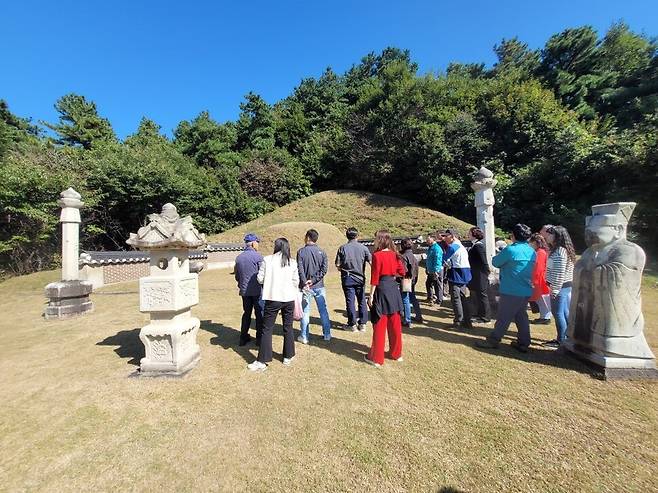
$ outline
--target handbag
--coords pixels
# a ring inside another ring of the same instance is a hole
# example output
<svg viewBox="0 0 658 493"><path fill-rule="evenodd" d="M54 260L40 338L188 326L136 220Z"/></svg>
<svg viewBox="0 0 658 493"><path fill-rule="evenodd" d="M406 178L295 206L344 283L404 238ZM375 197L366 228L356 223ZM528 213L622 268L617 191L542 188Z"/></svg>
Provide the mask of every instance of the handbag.
<svg viewBox="0 0 658 493"><path fill-rule="evenodd" d="M412 279L410 278L404 278L403 277L401 287L402 285L402 292L411 292L412 290Z"/></svg>
<svg viewBox="0 0 658 493"><path fill-rule="evenodd" d="M298 292L295 298L294 302L293 319L296 321L300 321L303 317L302 296L302 292Z"/></svg>

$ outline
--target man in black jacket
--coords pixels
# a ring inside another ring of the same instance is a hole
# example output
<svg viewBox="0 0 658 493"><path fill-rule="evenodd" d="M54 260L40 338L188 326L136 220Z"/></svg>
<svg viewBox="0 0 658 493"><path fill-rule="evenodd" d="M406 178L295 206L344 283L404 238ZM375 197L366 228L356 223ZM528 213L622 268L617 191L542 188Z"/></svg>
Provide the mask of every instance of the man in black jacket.
<svg viewBox="0 0 658 493"><path fill-rule="evenodd" d="M303 291L303 317L301 321L301 333L297 341L308 345L309 337L310 307L311 299L315 298L323 328L323 336L325 341L331 341L331 325L326 304L326 292L323 281L328 269L328 259L326 253L318 247L316 243L320 234L314 229L309 229L305 236L305 245L297 253L297 260L300 282L300 287Z"/></svg>

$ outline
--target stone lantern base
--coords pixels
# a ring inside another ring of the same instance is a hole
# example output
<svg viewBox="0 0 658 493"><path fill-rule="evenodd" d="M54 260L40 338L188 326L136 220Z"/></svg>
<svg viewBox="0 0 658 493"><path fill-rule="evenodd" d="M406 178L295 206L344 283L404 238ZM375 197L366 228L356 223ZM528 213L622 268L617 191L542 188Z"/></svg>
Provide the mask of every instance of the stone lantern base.
<svg viewBox="0 0 658 493"><path fill-rule="evenodd" d="M93 289L92 282L75 280L73 281L59 281L48 284L45 289L45 294L49 301L44 312L45 319L64 319L83 314L93 310L93 303L90 299L89 296Z"/></svg>
<svg viewBox="0 0 658 493"><path fill-rule="evenodd" d="M154 320L148 325L142 328L139 336L145 347L145 357L140 360L140 376L150 377L169 376L174 377L183 375L195 367L200 360L200 348L196 341L197 334L200 324L199 318L189 316L189 311L179 315L172 320Z"/></svg>

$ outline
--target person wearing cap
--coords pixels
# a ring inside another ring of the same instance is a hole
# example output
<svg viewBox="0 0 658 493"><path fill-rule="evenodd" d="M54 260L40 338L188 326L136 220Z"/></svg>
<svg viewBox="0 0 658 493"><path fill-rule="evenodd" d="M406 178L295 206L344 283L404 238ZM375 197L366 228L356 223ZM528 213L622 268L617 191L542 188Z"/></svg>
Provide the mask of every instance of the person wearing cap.
<svg viewBox="0 0 658 493"><path fill-rule="evenodd" d="M472 327L469 302L467 296L467 286L472 278L471 270L468 256L468 252L459 239L458 232L454 229L450 228L445 230L445 240L449 246L448 251L444 260L448 267L447 276L451 298L454 318L454 328L471 329Z"/></svg>
<svg viewBox="0 0 658 493"><path fill-rule="evenodd" d="M258 252L259 244L259 239L254 233L248 233L244 238L245 246L245 250L236 257L234 272L235 278L238 284L239 294L242 298L243 308L239 345L243 346L250 342L251 338L249 333L252 311L255 313L256 325L256 344L259 345L261 339L263 327L263 316L261 296L262 288L256 277L263 259L262 255Z"/></svg>
<svg viewBox="0 0 658 493"><path fill-rule="evenodd" d="M513 320L516 324L518 333L517 340L511 343L512 347L523 353L527 352L531 342L529 321L527 311L528 301L533 292L532 277L536 260L535 250L527 243L532 233L530 228L524 224L517 224L513 227L512 236L513 243L492 258L492 265L499 269L500 281L500 295L497 315L493 332L485 339L476 342L477 347L492 349L497 349Z"/></svg>

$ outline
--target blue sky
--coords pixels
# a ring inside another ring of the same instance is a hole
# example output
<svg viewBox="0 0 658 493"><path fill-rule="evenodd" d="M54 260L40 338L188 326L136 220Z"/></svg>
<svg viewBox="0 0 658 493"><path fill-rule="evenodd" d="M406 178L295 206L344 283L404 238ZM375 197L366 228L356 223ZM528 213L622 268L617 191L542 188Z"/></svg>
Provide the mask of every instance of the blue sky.
<svg viewBox="0 0 658 493"><path fill-rule="evenodd" d="M549 36L566 28L588 24L603 32L616 20L624 19L635 31L658 36L658 0L574 0L423 1L356 0L352 1L149 1L4 1L0 7L0 42L3 49L0 97L7 100L13 112L36 120L57 121L54 102L65 93L75 92L95 101L101 114L109 119L120 138L134 132L142 115L157 121L168 135L182 119L190 119L206 108L216 120L236 119L243 96L249 91L260 93L270 104L284 97L305 77L319 76L328 65L340 74L369 52L393 46L409 50L423 72L444 70L451 61L494 63L493 46L504 38L518 37L534 48L541 47Z"/></svg>

